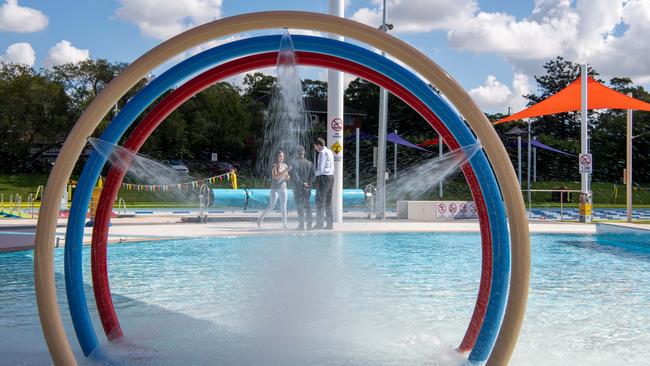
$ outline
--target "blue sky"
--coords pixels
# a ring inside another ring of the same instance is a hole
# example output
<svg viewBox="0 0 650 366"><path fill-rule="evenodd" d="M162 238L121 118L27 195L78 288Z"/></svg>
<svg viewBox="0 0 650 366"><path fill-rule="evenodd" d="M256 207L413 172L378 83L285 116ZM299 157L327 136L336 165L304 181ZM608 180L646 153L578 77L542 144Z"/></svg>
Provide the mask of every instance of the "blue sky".
<svg viewBox="0 0 650 366"><path fill-rule="evenodd" d="M589 62L606 78L614 76L631 76L634 81L647 86L650 81L650 47L643 36L650 34L650 0L527 0L515 1L493 0L388 0L388 22L395 24L392 34L408 42L434 59L465 87L487 112L504 112L510 105L516 110L523 104L522 93L535 91L533 75L540 74L542 63L559 55L578 62ZM20 62L42 67L89 57L129 62L170 36L191 26L222 17L256 11L285 9L327 12L328 0L267 0L263 1L225 0L0 0L0 59L7 62ZM379 25L381 7L380 0L348 0L345 16L372 25ZM325 73L311 70L302 77L322 77Z"/></svg>

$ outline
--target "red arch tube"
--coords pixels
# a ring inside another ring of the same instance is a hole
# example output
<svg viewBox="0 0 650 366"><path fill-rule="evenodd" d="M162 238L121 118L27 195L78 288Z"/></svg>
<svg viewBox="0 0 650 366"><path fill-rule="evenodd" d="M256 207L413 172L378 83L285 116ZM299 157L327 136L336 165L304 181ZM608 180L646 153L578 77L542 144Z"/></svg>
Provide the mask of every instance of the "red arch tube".
<svg viewBox="0 0 650 366"><path fill-rule="evenodd" d="M109 171L98 205L93 229L91 257L93 288L101 322L108 339L113 340L123 335L113 304L108 280L107 247L108 230L113 203L126 172L114 166ZM278 52L269 52L244 57L216 66L184 84L166 97L147 115L131 134L123 146L136 153L151 134L165 118L192 96L221 80L246 71L275 65ZM409 91L390 79L369 68L341 58L310 52L296 52L296 62L301 65L324 67L334 69L356 75L387 89L417 111L442 137L451 149L461 148L448 129L432 111ZM479 290L473 314L459 349L464 352L471 350L478 336L485 314L489 297L492 269L492 241L487 210L478 181L471 166L467 164L461 167L477 206L482 242L482 269Z"/></svg>

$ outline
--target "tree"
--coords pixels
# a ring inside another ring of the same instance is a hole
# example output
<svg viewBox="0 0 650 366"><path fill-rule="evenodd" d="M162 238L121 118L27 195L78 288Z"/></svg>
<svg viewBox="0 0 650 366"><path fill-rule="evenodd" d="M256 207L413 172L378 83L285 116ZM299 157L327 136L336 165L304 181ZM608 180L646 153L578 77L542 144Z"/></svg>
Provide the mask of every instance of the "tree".
<svg viewBox="0 0 650 366"><path fill-rule="evenodd" d="M322 99L327 99L327 87L328 85L326 81L317 80L305 79L302 84L303 84L303 91L305 96L313 98Z"/></svg>
<svg viewBox="0 0 650 366"><path fill-rule="evenodd" d="M532 130L539 140L544 143L559 149L577 154L580 150L580 129L579 112L569 112L533 118ZM566 87L580 76L580 65L559 56L547 62L543 66L546 74L535 77L540 94L530 94L525 96L529 101L528 105L533 105L555 94ZM544 161L544 169L538 169L538 177L545 179L568 180L577 178L577 165L575 159L543 150L538 150L538 160ZM588 75L595 77L599 74L592 68L588 68ZM591 112L590 117L594 116Z"/></svg>
<svg viewBox="0 0 650 366"><path fill-rule="evenodd" d="M129 65L121 62L112 63L104 59L89 59L75 63L70 63L54 66L52 71L49 72L49 77L53 80L63 85L64 89L70 98L70 110L75 121L79 117L92 101L106 85L124 69ZM100 124L99 132L107 125L108 120L114 118L118 110L122 108L135 94L148 83L148 79L142 79L133 87L117 102L116 107Z"/></svg>
<svg viewBox="0 0 650 366"><path fill-rule="evenodd" d="M0 166L2 171L14 171L27 169L31 152L31 147L36 143L48 144L63 140L72 120L68 110L69 99L61 85L29 67L15 64L1 64L0 69L0 128L3 132L0 138Z"/></svg>
<svg viewBox="0 0 650 366"><path fill-rule="evenodd" d="M626 164L626 141L627 137L626 126L626 110L605 110L599 112L591 137L591 144L594 161L594 180L613 182L621 181ZM643 133L650 124L650 113L641 111L635 111L633 118L634 129L633 134L638 136L633 142L634 182L650 182L650 161L647 152L650 147L650 137ZM615 77L610 80L610 84L613 89L625 94L630 93L635 98L650 102L650 94L642 86L634 85L630 78L624 77Z"/></svg>
<svg viewBox="0 0 650 366"><path fill-rule="evenodd" d="M277 79L273 76L264 74L260 72L256 72L252 74L246 74L244 78L243 84L244 88L244 94L256 100L263 96L271 93L276 86Z"/></svg>
<svg viewBox="0 0 650 366"><path fill-rule="evenodd" d="M236 88L230 84L223 82L210 87L195 96L186 102L170 115L152 135L143 148L143 152L161 160L174 159L194 159L208 161L211 152L216 152L221 156L228 156L234 160L243 159L249 152L249 136L255 132L251 127L253 122L253 114L248 104L251 100L241 96Z"/></svg>

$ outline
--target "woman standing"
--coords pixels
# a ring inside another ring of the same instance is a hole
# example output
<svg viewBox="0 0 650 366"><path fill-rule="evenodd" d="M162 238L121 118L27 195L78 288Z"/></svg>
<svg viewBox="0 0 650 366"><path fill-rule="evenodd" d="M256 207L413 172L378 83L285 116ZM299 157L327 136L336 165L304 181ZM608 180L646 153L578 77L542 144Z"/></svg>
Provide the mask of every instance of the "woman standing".
<svg viewBox="0 0 650 366"><path fill-rule="evenodd" d="M272 182L268 206L262 213L258 219L257 222L258 227L262 228L263 219L269 212L273 210L279 197L282 216L283 228L287 229L287 182L290 178L288 173L292 169L284 162L285 156L283 151L279 150L276 156L276 161L273 165L271 170L272 176Z"/></svg>

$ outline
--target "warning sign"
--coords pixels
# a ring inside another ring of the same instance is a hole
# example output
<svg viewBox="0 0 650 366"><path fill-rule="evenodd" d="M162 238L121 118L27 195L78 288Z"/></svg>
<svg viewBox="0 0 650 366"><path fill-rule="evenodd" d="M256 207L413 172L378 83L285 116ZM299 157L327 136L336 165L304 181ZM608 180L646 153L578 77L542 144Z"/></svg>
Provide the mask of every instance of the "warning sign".
<svg viewBox="0 0 650 366"><path fill-rule="evenodd" d="M339 154L342 150L343 149L340 143L337 140L331 147L331 149L335 154Z"/></svg>
<svg viewBox="0 0 650 366"><path fill-rule="evenodd" d="M343 128L343 122L340 118L336 118L332 120L331 125L332 129L337 132L342 130Z"/></svg>
<svg viewBox="0 0 650 366"><path fill-rule="evenodd" d="M586 173L592 174L592 156L591 154L587 154L581 153L579 156L579 174Z"/></svg>

